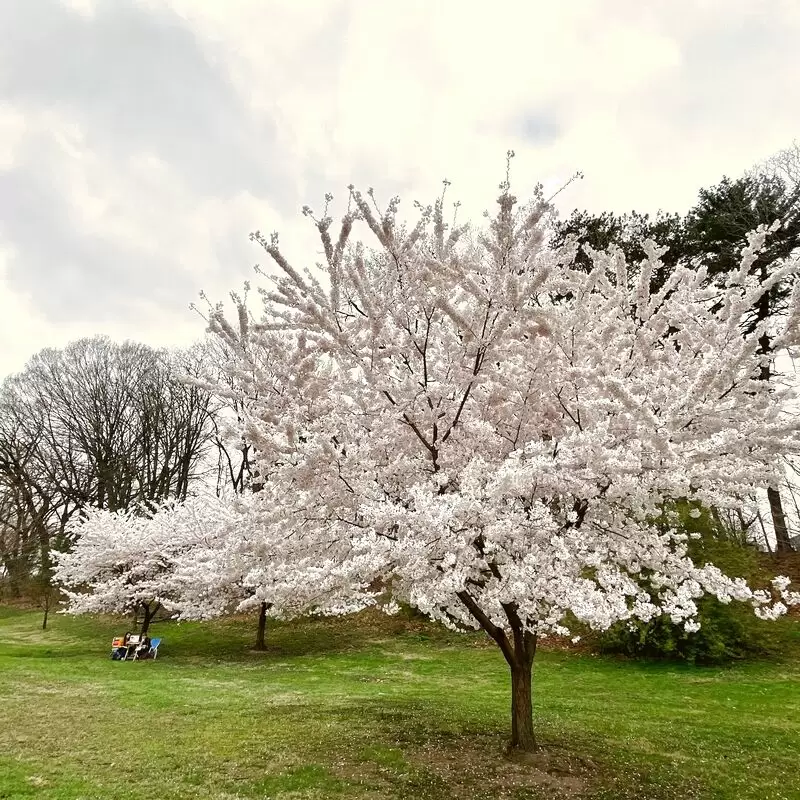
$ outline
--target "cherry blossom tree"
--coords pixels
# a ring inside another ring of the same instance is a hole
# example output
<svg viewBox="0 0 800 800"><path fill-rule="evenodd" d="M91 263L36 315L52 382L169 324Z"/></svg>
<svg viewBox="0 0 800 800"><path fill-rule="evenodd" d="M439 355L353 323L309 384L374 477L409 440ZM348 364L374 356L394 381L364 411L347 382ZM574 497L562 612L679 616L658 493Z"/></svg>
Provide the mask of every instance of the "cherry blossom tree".
<svg viewBox="0 0 800 800"><path fill-rule="evenodd" d="M71 529L76 541L72 551L57 554L56 580L66 591L68 613L143 613L142 634L146 633L153 618L161 609L175 619L212 619L232 612L264 607L264 613L275 618L289 618L311 612L340 614L358 610L374 602L375 592L354 583L350 576L357 575L358 560L335 563L318 550L297 550L278 526L253 503L254 494L220 497L208 494L165 503L153 511L146 509L123 511L91 509Z"/></svg>
<svg viewBox="0 0 800 800"><path fill-rule="evenodd" d="M753 589L709 564L696 567L686 554L686 537L663 522L670 499L681 498L699 507L736 508L759 487L777 485L776 456L798 451L798 420L786 412L788 389L758 380L764 357L757 352L758 335L743 340L740 326L761 293L799 270L796 260L776 265L768 282L756 284L747 276L767 231L754 232L724 287L709 286L704 271L677 267L657 294L648 291L662 251L650 243L633 282L621 251L591 252L592 269L575 269L576 244L548 248L544 220L549 210L540 192L520 211L507 181L501 187L497 212L484 231L446 225L441 197L410 230L397 223L398 198L385 211L353 188L338 236L331 237L330 195L320 218L304 209L319 230L326 261L317 271L295 269L282 254L277 235L253 234L278 267L257 322L241 304L237 331L218 308L210 326L231 345L230 377L243 392L258 386L258 403L248 403L241 432L253 446L263 487L239 525L253 538L268 530L288 547L285 564L302 555L307 568L294 574L297 588L315 563L319 578L340 569L352 586L377 588L454 628L481 628L497 643L511 670L513 749L534 750L531 669L539 637L567 633L569 618L602 630L617 621L667 616L691 629L696 626L696 599L705 594L752 604L762 617L778 616L800 598L779 578L769 590ZM799 343L800 294L795 287L786 316L769 329L776 350ZM348 242L355 221L364 222L376 239L372 248Z"/></svg>
<svg viewBox="0 0 800 800"><path fill-rule="evenodd" d="M51 600L51 576L53 553L71 547L66 525L89 506L119 509L184 497L205 478L203 461L211 445L214 410L210 396L178 379L178 371L189 368L193 359L189 352L158 350L134 342L116 343L102 336L73 341L62 349L45 349L33 356L22 371L0 383L0 584L8 583L12 592L34 592L45 609L42 627L46 627Z"/></svg>
<svg viewBox="0 0 800 800"><path fill-rule="evenodd" d="M65 591L69 613L143 613L141 634L147 633L150 623L161 608L177 616L183 607L182 585L176 577L177 570L209 539L215 538L232 513L230 505L214 496L188 498L185 502L170 501L153 510L136 509L113 511L91 507L72 525L70 533L76 539L72 551L56 554L55 580Z"/></svg>
<svg viewBox="0 0 800 800"><path fill-rule="evenodd" d="M209 619L229 613L259 609L263 615L278 619L289 619L309 613L341 614L360 610L374 603L378 594L360 583L359 559L334 559L326 555L324 542L315 547L302 538L297 547L281 522L281 517L269 511L264 512L260 498L252 493L231 498L228 506L221 500L217 506L221 519L206 529L201 537L193 536L193 544L177 562L168 583L170 593L175 599L165 602L182 619ZM192 530L192 522L187 518L187 530ZM163 520L171 524L169 512Z"/></svg>

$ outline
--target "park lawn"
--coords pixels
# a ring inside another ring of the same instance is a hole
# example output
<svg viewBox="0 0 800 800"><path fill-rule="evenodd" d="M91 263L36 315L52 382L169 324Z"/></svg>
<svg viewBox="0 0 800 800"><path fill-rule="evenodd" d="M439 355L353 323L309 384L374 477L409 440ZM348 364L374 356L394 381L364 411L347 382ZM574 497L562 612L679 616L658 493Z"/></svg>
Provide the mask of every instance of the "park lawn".
<svg viewBox="0 0 800 800"><path fill-rule="evenodd" d="M235 619L212 623L155 623L152 634L165 638L157 662L113 663L108 657L111 636L125 631L125 619L52 616L47 632L41 632L39 614L0 608L0 798L171 800L175 798L342 798L590 798L654 800L677 798L800 799L800 668L796 661L743 665L725 669L637 663L554 650L539 652L536 665L536 725L548 759L530 764L507 760L502 753L508 730L509 683L503 657L480 635L458 635L406 616L317 619L271 625L267 653L251 652L255 620Z"/></svg>

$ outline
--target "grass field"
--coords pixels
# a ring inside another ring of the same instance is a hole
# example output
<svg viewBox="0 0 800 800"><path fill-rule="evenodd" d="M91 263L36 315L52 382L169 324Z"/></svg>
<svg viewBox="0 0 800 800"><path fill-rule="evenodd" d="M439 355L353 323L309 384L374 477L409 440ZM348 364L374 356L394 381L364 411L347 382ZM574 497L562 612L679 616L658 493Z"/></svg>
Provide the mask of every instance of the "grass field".
<svg viewBox="0 0 800 800"><path fill-rule="evenodd" d="M509 697L506 667L499 653L479 636L453 634L407 618L364 617L279 624L270 628L268 653L250 652L255 622L245 618L212 624L156 623L152 634L165 637L157 662L116 663L107 658L111 636L127 629L124 619L51 617L50 630L42 633L38 614L0 608L0 798L171 800L175 798L376 798L635 798L639 799L714 798L777 800L800 798L800 666L796 662L748 665L727 669L638 664L553 650L539 653L536 668L536 723L548 760L533 765L504 759Z"/></svg>

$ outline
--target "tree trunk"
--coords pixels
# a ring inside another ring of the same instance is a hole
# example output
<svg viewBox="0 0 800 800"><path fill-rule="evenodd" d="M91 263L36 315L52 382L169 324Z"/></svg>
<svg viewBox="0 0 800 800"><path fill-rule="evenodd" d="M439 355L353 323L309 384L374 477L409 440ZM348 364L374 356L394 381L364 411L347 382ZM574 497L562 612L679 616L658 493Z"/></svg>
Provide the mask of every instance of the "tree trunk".
<svg viewBox="0 0 800 800"><path fill-rule="evenodd" d="M45 591L44 602L44 610L42 624L42 629L43 631L47 629L48 618L50 606L50 593L49 589Z"/></svg>
<svg viewBox="0 0 800 800"><path fill-rule="evenodd" d="M779 491L771 487L766 490L776 539L776 553L790 552L793 550L789 536L786 520ZM770 317L769 294L765 293L759 302L757 310L757 321L762 322ZM773 352L771 337L765 332L759 339L759 353L769 355ZM768 362L762 365L759 380L770 381L772 373L772 364ZM760 278L763 284L767 279L766 268L762 266Z"/></svg>
<svg viewBox="0 0 800 800"><path fill-rule="evenodd" d="M41 588L44 605L44 610L42 626L42 630L46 630L50 604L50 596L52 576L52 559L50 549L50 535L44 520L40 519L37 524L39 531L40 552L41 564L41 573L39 577L39 581Z"/></svg>
<svg viewBox="0 0 800 800"><path fill-rule="evenodd" d="M776 552L781 553L792 552L793 549L789 535L784 512L782 506L782 501L778 489L768 488L767 493L773 524L776 540Z"/></svg>
<svg viewBox="0 0 800 800"><path fill-rule="evenodd" d="M512 690L512 736L509 748L527 752L532 752L538 749L533 729L532 708L532 662L529 661L510 665Z"/></svg>
<svg viewBox="0 0 800 800"><path fill-rule="evenodd" d="M498 644L510 668L512 695L511 709L512 713L512 733L509 750L532 753L538 750L533 728L532 705L532 668L537 646L537 636L525 628L515 604L503 604L503 609L508 619L512 634L510 639L504 629L494 624L469 592L465 590L457 593L457 597L461 600L486 633Z"/></svg>
<svg viewBox="0 0 800 800"><path fill-rule="evenodd" d="M266 624L267 618L267 613L269 606L266 602L262 602L260 606L258 626L255 649L261 651L266 650L265 639Z"/></svg>
<svg viewBox="0 0 800 800"><path fill-rule="evenodd" d="M142 606L144 612L144 616L140 632L143 637L148 633L149 627L155 615L161 606L157 603L152 607L148 604L143 603Z"/></svg>

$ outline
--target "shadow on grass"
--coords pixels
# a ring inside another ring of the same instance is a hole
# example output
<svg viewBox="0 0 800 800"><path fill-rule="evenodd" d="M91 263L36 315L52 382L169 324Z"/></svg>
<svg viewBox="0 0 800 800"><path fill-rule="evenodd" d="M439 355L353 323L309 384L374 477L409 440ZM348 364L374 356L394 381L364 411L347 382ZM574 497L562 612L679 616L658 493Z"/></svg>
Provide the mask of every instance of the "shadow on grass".
<svg viewBox="0 0 800 800"><path fill-rule="evenodd" d="M404 643L445 647L463 644L466 636L479 641L483 640L483 634L459 634L402 616L388 617L380 612L369 611L345 618L314 617L291 621L272 621L268 623L265 650L255 650L256 618L239 617L210 623L180 623L172 621L160 623L150 633L164 639L164 656L193 661L213 660L217 662L252 663L271 658L286 658L342 654L363 651L371 647Z"/></svg>

